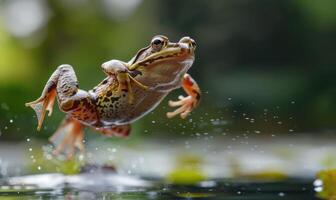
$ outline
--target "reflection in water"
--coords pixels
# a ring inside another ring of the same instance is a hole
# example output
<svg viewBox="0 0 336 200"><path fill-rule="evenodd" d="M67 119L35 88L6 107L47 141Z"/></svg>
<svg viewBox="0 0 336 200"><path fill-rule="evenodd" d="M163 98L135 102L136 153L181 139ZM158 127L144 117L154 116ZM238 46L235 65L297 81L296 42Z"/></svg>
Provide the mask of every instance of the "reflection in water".
<svg viewBox="0 0 336 200"><path fill-rule="evenodd" d="M316 199L313 184L313 169L319 168L320 163L315 160L322 154L319 143L309 146L297 143L293 149L283 150L288 141L277 138L277 143L265 143L249 140L249 145L237 145L224 148L230 145L227 138L215 141L203 152L206 140L188 140L188 149L185 142L174 142L174 148L169 144L165 145L161 142L150 142L150 140L131 146L122 145L104 141L98 139L88 143L88 154L86 158L87 164L82 166L72 162L59 160L49 156L49 150L42 143L43 148L30 139L23 144L15 146L3 143L0 146L0 155L3 167L6 160L8 172L2 174L7 177L0 178L0 199L5 196L12 200L22 196L25 199L38 199L42 198L63 199L198 199L254 199L284 199L303 200ZM56 169L60 172L73 175L64 175L60 173L48 173ZM260 151L251 151L250 147L257 146ZM22 171L15 174L15 167L21 167ZM334 152L334 147L329 146L326 151ZM39 175L22 176L18 175L37 173ZM303 169L298 166L307 166L310 162L310 168ZM19 159L22 163L16 163ZM306 159L308 154L310 159ZM71 169L76 166L76 170ZM60 166L64 167L63 171Z"/></svg>
<svg viewBox="0 0 336 200"><path fill-rule="evenodd" d="M57 174L44 174L10 178L2 181L0 188L0 196L10 199L10 197L23 197L29 199L42 199L46 198L59 199L84 199L88 200L95 199L186 199L238 199L242 198L247 199L268 199L272 200L281 199L303 199L307 200L311 199L315 199L311 180L295 179L289 179L282 181L274 182L268 181L250 182L242 180L235 180L225 179L204 181L197 184L189 185L179 185L167 184L163 182L146 179L142 179L113 173L84 173L84 174L68 176Z"/></svg>

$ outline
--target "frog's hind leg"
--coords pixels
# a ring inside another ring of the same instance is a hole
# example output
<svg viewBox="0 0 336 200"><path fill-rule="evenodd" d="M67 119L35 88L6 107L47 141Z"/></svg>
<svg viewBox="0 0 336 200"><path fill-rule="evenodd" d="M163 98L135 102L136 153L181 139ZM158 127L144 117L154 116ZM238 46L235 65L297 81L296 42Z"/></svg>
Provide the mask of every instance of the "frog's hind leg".
<svg viewBox="0 0 336 200"><path fill-rule="evenodd" d="M69 65L61 65L56 69L47 82L40 97L36 100L32 102L24 104L30 107L36 112L38 123L37 129L39 130L41 129L44 118L47 110L49 112L49 116L51 115L56 95L58 96L59 102L64 103L70 97L76 94L78 89L78 84L77 79L72 67Z"/></svg>
<svg viewBox="0 0 336 200"><path fill-rule="evenodd" d="M113 136L122 137L128 137L131 131L131 125L129 124L125 124L127 125L112 126L114 127L105 128L107 127L100 128L96 128L96 130L100 132L105 136L109 136L109 137Z"/></svg>
<svg viewBox="0 0 336 200"><path fill-rule="evenodd" d="M84 152L84 146L83 142L84 136L81 123L78 121L70 117L67 117L67 118L63 120L59 127L56 131L49 139L50 142L56 146L55 150L53 152L54 155L58 155L63 152L66 154L68 159L71 159L75 152L76 148L80 150L83 154Z"/></svg>

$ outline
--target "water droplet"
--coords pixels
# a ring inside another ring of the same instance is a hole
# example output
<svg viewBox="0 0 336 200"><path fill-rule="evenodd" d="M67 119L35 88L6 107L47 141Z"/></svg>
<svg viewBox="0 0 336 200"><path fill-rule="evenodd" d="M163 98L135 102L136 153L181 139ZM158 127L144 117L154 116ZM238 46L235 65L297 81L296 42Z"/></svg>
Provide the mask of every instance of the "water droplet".
<svg viewBox="0 0 336 200"><path fill-rule="evenodd" d="M313 184L316 188L317 187L323 186L323 184L322 180L318 179L314 181Z"/></svg>
<svg viewBox="0 0 336 200"><path fill-rule="evenodd" d="M154 120L151 122L154 124L157 122Z"/></svg>
<svg viewBox="0 0 336 200"><path fill-rule="evenodd" d="M233 99L230 97L227 99L230 101Z"/></svg>
<svg viewBox="0 0 336 200"><path fill-rule="evenodd" d="M209 188L214 187L218 184L214 181L203 181L198 184L202 187Z"/></svg>
<svg viewBox="0 0 336 200"><path fill-rule="evenodd" d="M185 148L187 149L191 148L190 147L189 141L186 141L185 144Z"/></svg>
<svg viewBox="0 0 336 200"><path fill-rule="evenodd" d="M40 170L43 168L40 166L38 166L37 169Z"/></svg>
<svg viewBox="0 0 336 200"><path fill-rule="evenodd" d="M291 104L295 104L295 101L291 101Z"/></svg>
<svg viewBox="0 0 336 200"><path fill-rule="evenodd" d="M13 123L13 119L10 119L9 122L12 123Z"/></svg>
<svg viewBox="0 0 336 200"><path fill-rule="evenodd" d="M284 197L285 195L285 193L284 192L280 192L277 194L281 197Z"/></svg>
<svg viewBox="0 0 336 200"><path fill-rule="evenodd" d="M52 155L49 154L45 155L45 156L47 160L51 160L52 159Z"/></svg>
<svg viewBox="0 0 336 200"><path fill-rule="evenodd" d="M253 131L258 134L262 133L258 130Z"/></svg>
<svg viewBox="0 0 336 200"><path fill-rule="evenodd" d="M30 138L27 138L26 141L29 142L30 142Z"/></svg>
<svg viewBox="0 0 336 200"><path fill-rule="evenodd" d="M85 155L81 154L79 156L79 161L83 161L84 160L84 156Z"/></svg>
<svg viewBox="0 0 336 200"><path fill-rule="evenodd" d="M29 151L32 151L32 148L29 148Z"/></svg>
<svg viewBox="0 0 336 200"><path fill-rule="evenodd" d="M157 197L158 193L154 191L150 191L146 193L148 194L146 195L148 195L150 199L157 199Z"/></svg>

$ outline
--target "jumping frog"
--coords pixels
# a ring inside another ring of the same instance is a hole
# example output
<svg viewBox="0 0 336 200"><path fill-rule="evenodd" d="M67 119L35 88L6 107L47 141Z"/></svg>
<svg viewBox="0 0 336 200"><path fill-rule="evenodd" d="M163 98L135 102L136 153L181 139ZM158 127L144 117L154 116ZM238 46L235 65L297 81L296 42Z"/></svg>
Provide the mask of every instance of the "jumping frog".
<svg viewBox="0 0 336 200"><path fill-rule="evenodd" d="M111 60L102 64L101 68L107 77L100 83L90 91L86 91L79 89L77 78L72 66L65 64L59 66L53 73L47 82L40 97L36 100L25 104L35 110L38 121L37 130L41 129L44 118L47 110L49 117L52 113L56 96L60 110L66 113L66 117L49 141L53 142L62 135L60 140L53 153L58 154L68 149L68 156L71 157L77 148L82 151L84 150L82 128L86 126L92 128L106 136L114 136L125 137L129 135L131 128L130 124L142 117L154 109L171 91L182 87L188 96L179 96L179 100L175 101L169 101L169 106L174 107L178 107L175 111L167 113L167 117L171 118L179 114L181 118L186 118L189 113L197 106L200 100L201 94L200 90L197 84L187 72L194 62L194 53L196 46L195 41L189 37L183 37L176 43L170 42L166 36L158 35L153 38L148 46L139 50L133 58L128 63L117 60Z"/></svg>

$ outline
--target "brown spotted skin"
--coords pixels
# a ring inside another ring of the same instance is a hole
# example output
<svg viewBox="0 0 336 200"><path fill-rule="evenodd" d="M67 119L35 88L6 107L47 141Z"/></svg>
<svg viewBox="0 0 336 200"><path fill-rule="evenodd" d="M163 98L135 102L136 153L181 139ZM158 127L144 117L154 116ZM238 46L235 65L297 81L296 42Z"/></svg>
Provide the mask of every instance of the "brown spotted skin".
<svg viewBox="0 0 336 200"><path fill-rule="evenodd" d="M150 91L152 92L145 91L134 84L132 84L132 90L134 97L134 101L131 103L128 102L128 95L129 95L127 91L118 91L118 81L113 77L111 77L104 81L91 92L95 91L96 97L96 107L97 113L99 117L100 122L97 127L109 127L119 125L123 125L131 123L145 114L149 112L162 100L166 93Z"/></svg>
<svg viewBox="0 0 336 200"><path fill-rule="evenodd" d="M60 108L63 112L67 113L69 117L73 118L88 126L99 128L104 128L109 129L112 127L125 125L131 123L141 117L155 108L168 93L166 92L159 92L153 91L149 92L145 91L134 84L132 84L134 99L133 103L128 102L128 91L119 91L118 88L119 84L117 80L113 75L106 78L92 90L88 92L78 89L78 84L73 69L69 67L66 73L60 73L59 80L63 80L61 83L65 80L74 84L67 85L58 83L57 94Z"/></svg>
<svg viewBox="0 0 336 200"><path fill-rule="evenodd" d="M90 125L95 124L98 120L95 104L89 94L85 91L78 89L78 83L77 78L72 66L68 65L61 65L57 69L52 76L53 79L48 81L47 85L52 85L56 86L57 97L60 109L65 112L70 116L80 121Z"/></svg>
<svg viewBox="0 0 336 200"><path fill-rule="evenodd" d="M57 84L61 87L59 96L66 96L67 98L62 99L60 103L62 110L66 112L72 117L87 125L98 128L106 128L125 125L131 123L140 118L155 108L169 92L182 86L187 94L195 98L195 100L192 107L196 107L200 99L200 90L197 84L186 72L191 66L193 61L193 54L190 58L190 49L186 49L185 44L173 43L169 43L169 46L175 48L182 44L180 51L170 54L154 57L150 59L145 59L152 54L151 48L144 49L134 58L132 62L139 66L140 73L134 76L138 81L150 87L151 91L146 91L132 82L131 85L134 100L129 103L129 93L126 87L119 87L119 84L124 85L123 82L119 82L116 75L109 74L105 79L92 90L87 93L83 91L83 95L78 95L79 92L75 93L73 88L78 89L77 79L74 72L61 78L62 83ZM173 74L173 76L168 76L168 74Z"/></svg>
<svg viewBox="0 0 336 200"><path fill-rule="evenodd" d="M99 120L96 109L95 102L88 96L86 97L73 100L73 102L71 108L68 110L62 110L65 112L70 116L73 118L78 120L85 124L90 125L94 125L98 123L100 121Z"/></svg>

